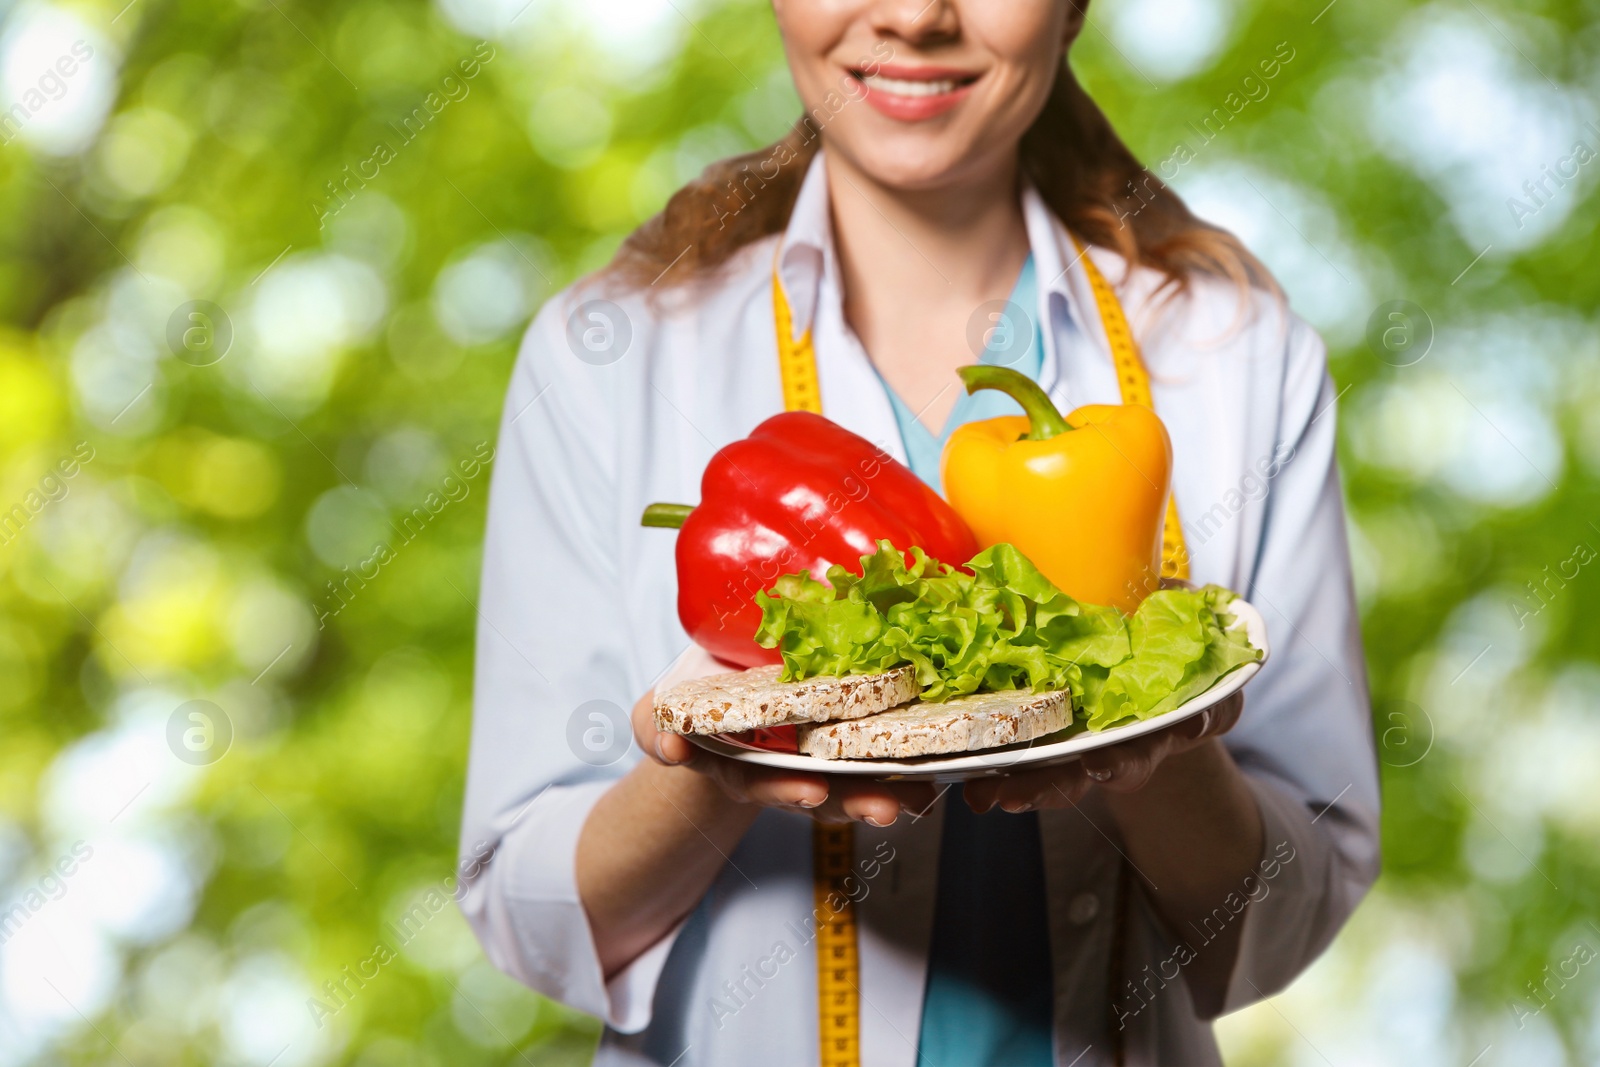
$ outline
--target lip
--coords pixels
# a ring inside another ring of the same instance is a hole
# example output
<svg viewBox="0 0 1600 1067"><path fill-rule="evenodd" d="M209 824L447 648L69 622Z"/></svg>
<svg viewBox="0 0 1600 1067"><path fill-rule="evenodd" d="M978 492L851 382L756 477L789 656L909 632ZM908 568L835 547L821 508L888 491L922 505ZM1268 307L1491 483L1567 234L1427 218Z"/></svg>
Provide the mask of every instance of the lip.
<svg viewBox="0 0 1600 1067"><path fill-rule="evenodd" d="M957 83L950 91L926 94L909 95L874 86L863 70L853 70L849 72L862 84L864 101L886 117L907 122L924 121L946 113L958 106L971 92L983 73L949 67L884 64L876 67L873 72L879 78L905 82L928 82L949 81Z"/></svg>

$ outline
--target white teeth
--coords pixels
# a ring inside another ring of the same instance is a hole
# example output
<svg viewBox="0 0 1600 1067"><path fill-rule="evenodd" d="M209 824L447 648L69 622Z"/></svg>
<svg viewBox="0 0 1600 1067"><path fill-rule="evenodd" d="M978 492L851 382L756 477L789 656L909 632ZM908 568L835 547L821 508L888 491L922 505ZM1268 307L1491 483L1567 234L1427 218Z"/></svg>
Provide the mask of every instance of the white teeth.
<svg viewBox="0 0 1600 1067"><path fill-rule="evenodd" d="M932 96L953 92L958 86L955 80L914 81L889 78L879 74L861 75L863 82L874 91L910 97Z"/></svg>

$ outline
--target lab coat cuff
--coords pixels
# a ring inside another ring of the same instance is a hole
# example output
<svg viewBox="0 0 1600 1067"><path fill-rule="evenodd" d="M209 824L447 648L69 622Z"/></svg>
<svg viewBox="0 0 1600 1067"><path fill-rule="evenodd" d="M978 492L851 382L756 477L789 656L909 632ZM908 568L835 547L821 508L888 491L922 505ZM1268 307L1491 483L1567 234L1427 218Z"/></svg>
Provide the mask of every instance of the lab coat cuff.
<svg viewBox="0 0 1600 1067"><path fill-rule="evenodd" d="M575 1009L601 1018L610 1029L626 1034L641 1032L650 1024L656 986L682 922L606 982L589 920L578 893L575 870L577 839L591 809L613 782L599 782L549 789L525 812L521 828L506 835L494 863L504 883L505 919L517 942L525 969L525 981L536 990Z"/></svg>
<svg viewBox="0 0 1600 1067"><path fill-rule="evenodd" d="M1249 903L1243 910L1239 948L1223 1007L1224 1015L1281 991L1331 942L1349 908L1340 908L1334 871L1338 863L1332 841L1317 828L1315 816L1287 788L1265 777L1251 774L1245 776L1256 798L1263 828L1262 857L1242 888Z"/></svg>

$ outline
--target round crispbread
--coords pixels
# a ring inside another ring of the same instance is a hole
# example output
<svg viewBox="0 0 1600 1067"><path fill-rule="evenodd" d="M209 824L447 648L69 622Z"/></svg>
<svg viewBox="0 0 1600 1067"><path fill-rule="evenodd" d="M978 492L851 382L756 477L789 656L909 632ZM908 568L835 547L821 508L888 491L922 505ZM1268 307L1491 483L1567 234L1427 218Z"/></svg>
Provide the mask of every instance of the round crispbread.
<svg viewBox="0 0 1600 1067"><path fill-rule="evenodd" d="M686 681L656 694L654 701L655 724L659 731L681 734L719 734L784 725L854 719L884 711L914 699L920 690L913 668L908 666L873 674L816 677L796 682L779 682L780 666L772 665Z"/></svg>
<svg viewBox="0 0 1600 1067"><path fill-rule="evenodd" d="M973 694L938 703L915 703L852 721L798 727L799 753L823 759L889 759L977 751L1031 740L1062 730L1072 723L1072 705L1067 691L1033 693L1031 689Z"/></svg>

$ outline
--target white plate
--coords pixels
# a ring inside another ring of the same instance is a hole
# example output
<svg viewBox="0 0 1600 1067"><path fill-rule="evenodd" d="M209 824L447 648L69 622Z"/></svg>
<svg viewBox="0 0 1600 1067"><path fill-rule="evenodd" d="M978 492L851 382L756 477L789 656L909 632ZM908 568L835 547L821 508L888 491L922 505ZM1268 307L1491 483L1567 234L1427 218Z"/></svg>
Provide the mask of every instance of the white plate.
<svg viewBox="0 0 1600 1067"><path fill-rule="evenodd" d="M1236 668L1199 696L1170 711L1150 719L1092 733L1081 723L1043 738L1003 748L946 756L931 756L902 759L852 759L830 760L757 748L719 736L691 736L691 741L712 752L739 761L786 770L892 780L930 780L946 782L1006 774L1025 767L1032 769L1072 761L1086 751L1108 746L1165 728L1192 717L1237 692L1259 672L1269 652L1265 622L1258 610L1242 599L1235 599L1226 610L1236 616L1234 628L1243 626L1252 644L1263 651L1262 660Z"/></svg>

